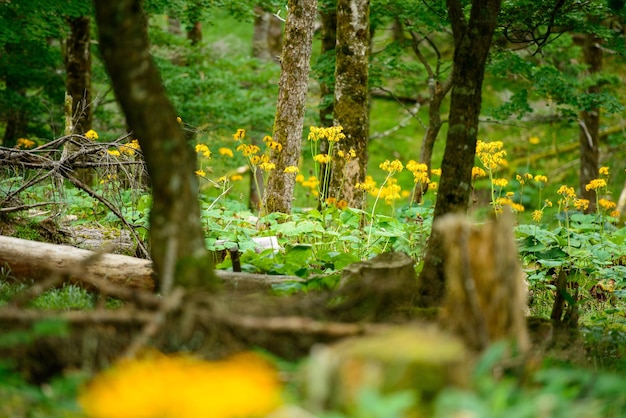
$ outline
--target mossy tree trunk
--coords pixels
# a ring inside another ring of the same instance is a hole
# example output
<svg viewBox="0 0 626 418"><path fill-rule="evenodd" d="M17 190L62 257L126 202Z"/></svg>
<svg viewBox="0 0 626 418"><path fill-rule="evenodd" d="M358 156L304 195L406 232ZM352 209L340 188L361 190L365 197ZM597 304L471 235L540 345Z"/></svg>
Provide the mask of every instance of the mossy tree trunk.
<svg viewBox="0 0 626 418"><path fill-rule="evenodd" d="M594 213L596 210L596 190L586 190L585 187L591 180L598 178L599 160L600 116L601 109L597 104L593 104L588 108L582 110L580 116L580 131L579 135L580 153L580 172L579 176L580 184L580 194L582 198L589 200L589 205L585 213ZM602 64L603 54L601 44L601 39L591 34L582 35L582 50L585 64L588 65L588 74L592 76L602 70ZM601 87L596 83L587 89L588 95L597 95L601 93Z"/></svg>
<svg viewBox="0 0 626 418"><path fill-rule="evenodd" d="M145 157L153 188L153 205L150 217L150 233L151 253L162 291L167 292L174 284L189 287L208 287L216 282L208 253L205 249L198 196L198 184L194 172L196 165L195 153L186 140L175 111L165 92L159 73L150 56L146 21L141 0L96 0L95 4L100 36L100 48L118 100L126 116L128 125L139 140Z"/></svg>
<svg viewBox="0 0 626 418"><path fill-rule="evenodd" d="M302 135L308 86L308 78L317 2L316 0L289 0L282 54L278 99L272 139L282 145L282 151L274 150L271 156L276 168L269 173L264 199L264 213L281 212L290 214L295 183L295 173L284 173L285 168L291 166L298 166L302 142Z"/></svg>
<svg viewBox="0 0 626 418"><path fill-rule="evenodd" d="M453 62L451 101L449 115L449 127L442 164L442 174L434 214L435 220L448 213L466 212L469 203L471 180L471 170L474 165L478 128L478 119L481 107L483 78L489 51L501 6L501 0L473 0L469 17L466 19L462 2L458 0L447 0L447 7L453 33L455 48ZM429 240L426 256L419 283L420 303L424 306L433 306L441 304L444 294L444 250L441 235L434 229Z"/></svg>
<svg viewBox="0 0 626 418"><path fill-rule="evenodd" d="M369 0L338 0L337 5L337 31L335 83L334 123L343 127L345 139L337 143L337 150L342 150L347 156L350 149L354 149L356 157L348 159L334 158L329 185L329 196L345 200L350 207L362 208L363 200L355 188L356 183L364 182L368 158L367 147L369 136L369 104L368 71L370 44Z"/></svg>

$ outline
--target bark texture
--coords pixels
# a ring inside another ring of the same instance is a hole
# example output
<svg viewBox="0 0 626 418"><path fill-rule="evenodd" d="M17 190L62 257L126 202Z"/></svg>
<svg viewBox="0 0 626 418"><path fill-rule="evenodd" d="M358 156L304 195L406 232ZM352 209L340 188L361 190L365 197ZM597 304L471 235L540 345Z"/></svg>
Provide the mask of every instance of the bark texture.
<svg viewBox="0 0 626 418"><path fill-rule="evenodd" d="M298 166L301 148L309 70L317 2L316 0L289 0L287 17L283 44L277 108L272 139L282 145L282 150L273 152L272 159L276 167L270 172L265 193L264 211L268 213L277 212L290 213L295 183L295 174L283 172L287 166Z"/></svg>
<svg viewBox="0 0 626 418"><path fill-rule="evenodd" d="M342 126L345 139L337 143L337 149L347 154L353 148L357 156L348 160L341 158L334 158L330 179L329 196L345 200L350 207L361 208L364 201L354 187L358 182L364 182L368 158L367 143L369 136L369 104L368 71L370 45L369 0L338 0L337 5L337 34L335 80L334 124Z"/></svg>
<svg viewBox="0 0 626 418"><path fill-rule="evenodd" d="M600 116L600 107L596 105L581 112L579 121L580 125L579 141L580 147L580 196L585 199L589 199L589 205L585 213L595 213L596 209L596 190L586 190L585 187L591 180L598 178L599 160ZM582 46L584 61L588 66L588 73L591 75L601 71L603 54L600 43L601 39L592 35L587 34L583 36ZM591 86L587 90L587 94L599 94L602 88L596 84Z"/></svg>
<svg viewBox="0 0 626 418"><path fill-rule="evenodd" d="M67 40L65 57L66 81L66 91L72 99L72 109L71 111L73 132L81 135L91 129L92 125L91 94L91 54L90 50L91 36L91 21L90 17L83 16L69 19L70 35Z"/></svg>
<svg viewBox="0 0 626 418"><path fill-rule="evenodd" d="M149 53L146 18L142 11L141 0L97 0L95 4L100 34L100 45L106 68L111 78L116 96L126 116L128 125L140 141L153 187L153 205L150 217L150 233L151 253L162 291L167 291L175 284L191 287L208 286L215 281L210 259L204 245L204 236L200 220L200 211L197 180L194 174L196 163L195 153L186 140L175 111L167 97L158 72Z"/></svg>
<svg viewBox="0 0 626 418"><path fill-rule="evenodd" d="M471 180L471 171L474 164L478 127L478 119L481 107L483 78L487 59L501 5L501 0L473 0L469 18L465 18L463 6L461 0L447 0L447 8L452 27L455 46L453 65L449 127L442 164L442 175L438 192L434 215L435 220L448 213L466 212L469 203ZM424 266L420 275L420 303L425 306L435 306L441 304L444 294L444 250L441 235L434 229L429 240Z"/></svg>

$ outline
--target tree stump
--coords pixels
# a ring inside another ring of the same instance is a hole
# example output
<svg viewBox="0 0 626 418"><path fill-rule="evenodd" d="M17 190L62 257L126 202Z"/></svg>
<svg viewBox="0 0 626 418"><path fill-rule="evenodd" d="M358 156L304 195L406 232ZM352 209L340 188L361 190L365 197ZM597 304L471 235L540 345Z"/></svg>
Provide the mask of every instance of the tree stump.
<svg viewBox="0 0 626 418"><path fill-rule="evenodd" d="M308 363L302 369L301 379L305 399L310 409L317 411L327 409L345 411L353 411L359 397L364 390L372 390L381 394L402 391L411 391L415 397L415 403L419 409L414 416L423 416L431 409L430 403L441 390L450 385L465 386L469 372L466 351L462 341L432 326L417 327L413 325L393 328L376 334L346 339L333 345L313 347Z"/></svg>
<svg viewBox="0 0 626 418"><path fill-rule="evenodd" d="M516 341L518 349L523 352L530 347L525 315L527 309L525 276L520 266L519 257L513 232L513 214L506 209L496 220L480 225L475 225L463 215L446 215L436 222L434 226L443 237L445 249L445 258L446 296L440 320L443 326L458 335L473 349L482 351L490 344L498 340L511 339Z"/></svg>

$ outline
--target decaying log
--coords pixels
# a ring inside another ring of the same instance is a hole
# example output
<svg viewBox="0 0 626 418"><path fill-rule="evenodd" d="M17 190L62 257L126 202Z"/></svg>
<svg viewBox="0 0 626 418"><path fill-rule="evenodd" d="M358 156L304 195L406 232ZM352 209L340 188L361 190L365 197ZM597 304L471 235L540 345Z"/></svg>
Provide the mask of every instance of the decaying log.
<svg viewBox="0 0 626 418"><path fill-rule="evenodd" d="M39 242L4 236L0 236L0 266L7 266L12 276L19 279L25 278L40 281L49 278L51 274L59 274L68 276L69 280L80 282L92 282L104 279L113 284L133 289L151 290L155 288L155 275L151 261L117 254L101 254L94 258L95 252L76 248L71 246ZM230 290L245 291L258 291L270 289L273 285L289 281L303 282L301 278L293 276L272 276L260 274L238 273L216 270L216 275L223 280L226 288ZM91 258L92 262L85 263L84 261Z"/></svg>
<svg viewBox="0 0 626 418"><path fill-rule="evenodd" d="M508 209L495 220L481 225L476 225L464 215L446 215L436 222L434 226L443 235L445 248L446 297L440 320L444 326L462 337L469 347L478 350L482 350L495 341L506 339L515 340L520 351L525 351L530 347L525 315L527 305L526 296L525 277L520 265L513 230L513 215Z"/></svg>

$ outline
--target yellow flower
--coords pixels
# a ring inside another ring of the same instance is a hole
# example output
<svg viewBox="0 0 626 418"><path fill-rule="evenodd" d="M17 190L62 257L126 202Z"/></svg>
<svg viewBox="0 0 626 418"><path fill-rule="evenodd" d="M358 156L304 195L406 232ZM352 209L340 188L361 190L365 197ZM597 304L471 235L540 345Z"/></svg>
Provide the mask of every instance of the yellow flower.
<svg viewBox="0 0 626 418"><path fill-rule="evenodd" d="M614 218L620 218L621 214L620 211L616 210L613 211L608 215Z"/></svg>
<svg viewBox="0 0 626 418"><path fill-rule="evenodd" d="M483 166L489 170L495 170L501 165L506 165L506 162L504 158L507 154L506 151L502 150L503 146L503 141L494 141L488 143L478 140L477 143L476 154Z"/></svg>
<svg viewBox="0 0 626 418"><path fill-rule="evenodd" d="M267 143L267 146L273 150L277 151L278 152L282 151L283 147L279 142L271 141Z"/></svg>
<svg viewBox="0 0 626 418"><path fill-rule="evenodd" d="M223 156L232 157L234 156L233 151L229 148L228 148L223 147L218 149L219 154Z"/></svg>
<svg viewBox="0 0 626 418"><path fill-rule="evenodd" d="M20 149L27 149L32 148L35 144L35 142L29 139L25 138L19 138L16 143L16 144L15 148Z"/></svg>
<svg viewBox="0 0 626 418"><path fill-rule="evenodd" d="M396 159L396 160L390 162L389 160L384 160L386 161L382 163L378 166L383 170L392 173L401 172L403 169L403 165L400 161Z"/></svg>
<svg viewBox="0 0 626 418"><path fill-rule="evenodd" d="M267 144L268 143L273 142L273 140L271 136L267 135L263 137L263 142Z"/></svg>
<svg viewBox="0 0 626 418"><path fill-rule="evenodd" d="M206 175L207 174L203 171L205 170L200 169L195 171L195 174L200 177L205 177Z"/></svg>
<svg viewBox="0 0 626 418"><path fill-rule="evenodd" d="M209 362L186 356L175 356L153 355L149 358L123 361L97 376L79 395L79 402L87 416L95 418L162 418L195 418L199 417L230 418L249 416L266 416L281 404L280 385L276 371L266 362L255 354L245 353L221 361Z"/></svg>
<svg viewBox="0 0 626 418"><path fill-rule="evenodd" d="M486 172L481 168L476 166L472 168L472 179L474 179L474 180L480 177L484 177L486 176Z"/></svg>
<svg viewBox="0 0 626 418"><path fill-rule="evenodd" d="M343 200L338 201L335 206L339 209L342 210L348 207L348 203L347 201L342 199Z"/></svg>
<svg viewBox="0 0 626 418"><path fill-rule="evenodd" d="M546 207L552 207L553 205L552 201L551 201L547 199L545 199L545 203Z"/></svg>
<svg viewBox="0 0 626 418"><path fill-rule="evenodd" d="M322 127L318 127L310 126L310 132L307 139L315 142L321 139L326 139L330 142L337 142L345 138L345 134L341 133L343 128L340 126Z"/></svg>
<svg viewBox="0 0 626 418"><path fill-rule="evenodd" d="M431 169L431 175L439 177L441 176L442 172L441 168L437 169Z"/></svg>
<svg viewBox="0 0 626 418"><path fill-rule="evenodd" d="M296 182L301 183L303 182L305 178L304 179L304 175L300 174L298 174L295 179Z"/></svg>
<svg viewBox="0 0 626 418"><path fill-rule="evenodd" d="M276 167L274 163L270 162L262 162L258 167L262 170L266 172L268 172L272 170Z"/></svg>
<svg viewBox="0 0 626 418"><path fill-rule="evenodd" d="M330 162L331 161L331 157L327 154L318 154L313 157L313 158L315 162L322 164L326 164Z"/></svg>
<svg viewBox="0 0 626 418"><path fill-rule="evenodd" d="M287 166L284 170L285 173L297 173L299 172L299 168L295 166Z"/></svg>
<svg viewBox="0 0 626 418"><path fill-rule="evenodd" d="M195 147L195 152L198 153L203 152L208 150L208 146L204 144L197 144Z"/></svg>
<svg viewBox="0 0 626 418"><path fill-rule="evenodd" d="M574 201L573 203L575 208L579 210L583 211L587 209L589 205L589 200L587 199L574 199Z"/></svg>
<svg viewBox="0 0 626 418"><path fill-rule="evenodd" d="M176 117L176 121L179 123L182 123L182 118L180 117Z"/></svg>
<svg viewBox="0 0 626 418"><path fill-rule="evenodd" d="M108 154L113 156L118 157L121 155L119 150L112 149L114 150L107 150L107 152Z"/></svg>
<svg viewBox="0 0 626 418"><path fill-rule="evenodd" d="M330 206L330 205L334 205L337 201L338 200L334 197L328 197L325 202L326 204Z"/></svg>
<svg viewBox="0 0 626 418"><path fill-rule="evenodd" d="M606 199L602 198L603 199L599 199L598 204L605 210L610 210L616 208L616 203Z"/></svg>
<svg viewBox="0 0 626 418"><path fill-rule="evenodd" d="M428 190L433 190L433 191L438 189L438 183L436 182L430 182L428 188Z"/></svg>
<svg viewBox="0 0 626 418"><path fill-rule="evenodd" d="M245 144L240 144L236 149L237 151L242 152L243 156L245 157L249 157L256 154L260 152L260 148L258 146L250 144L251 145Z"/></svg>
<svg viewBox="0 0 626 418"><path fill-rule="evenodd" d="M569 187L565 185L562 185L557 191L557 193L567 198L574 198L576 195L575 191L573 187Z"/></svg>
<svg viewBox="0 0 626 418"><path fill-rule="evenodd" d="M534 210L531 216L534 221L536 222L540 222L543 216L543 211L539 210Z"/></svg>
<svg viewBox="0 0 626 418"><path fill-rule="evenodd" d="M522 185L526 184L525 183L525 180L521 175L517 174L516 176L516 180Z"/></svg>
<svg viewBox="0 0 626 418"><path fill-rule="evenodd" d="M533 136L528 139L528 142L533 145L536 145L540 143L540 138L536 137L538 136Z"/></svg>
<svg viewBox="0 0 626 418"><path fill-rule="evenodd" d="M602 179L592 179L585 187L586 191L593 190L597 190L601 188L605 188L607 185L606 180Z"/></svg>
<svg viewBox="0 0 626 418"><path fill-rule="evenodd" d="M609 176L609 167L604 166L599 168L599 175Z"/></svg>
<svg viewBox="0 0 626 418"><path fill-rule="evenodd" d="M540 183L547 183L548 180L546 176L544 175L537 175L534 177L534 181Z"/></svg>
<svg viewBox="0 0 626 418"><path fill-rule="evenodd" d="M508 180L503 178L499 178L497 179L493 179L492 182L493 185L499 187L506 187L508 184Z"/></svg>
<svg viewBox="0 0 626 418"><path fill-rule="evenodd" d="M98 135L96 131L92 130L90 130L86 132L84 136L88 139L94 140L98 139Z"/></svg>
<svg viewBox="0 0 626 418"><path fill-rule="evenodd" d="M357 182L354 187L358 190L362 190L368 192L370 192L374 190L376 186L376 183L371 176L367 175L363 183Z"/></svg>
<svg viewBox="0 0 626 418"><path fill-rule="evenodd" d="M246 131L244 130L246 129L238 129L234 135L233 133L233 139L237 141L239 141L245 138Z"/></svg>
<svg viewBox="0 0 626 418"><path fill-rule="evenodd" d="M230 180L234 182L235 181L239 181L243 179L243 176L238 174L237 174L230 176Z"/></svg>
<svg viewBox="0 0 626 418"><path fill-rule="evenodd" d="M226 176L222 176L218 178L217 182L220 183L227 183L228 181L228 177Z"/></svg>
<svg viewBox="0 0 626 418"><path fill-rule="evenodd" d="M125 144L120 146L121 152L130 156L131 156L135 155L135 151L140 150L139 140L135 139Z"/></svg>

